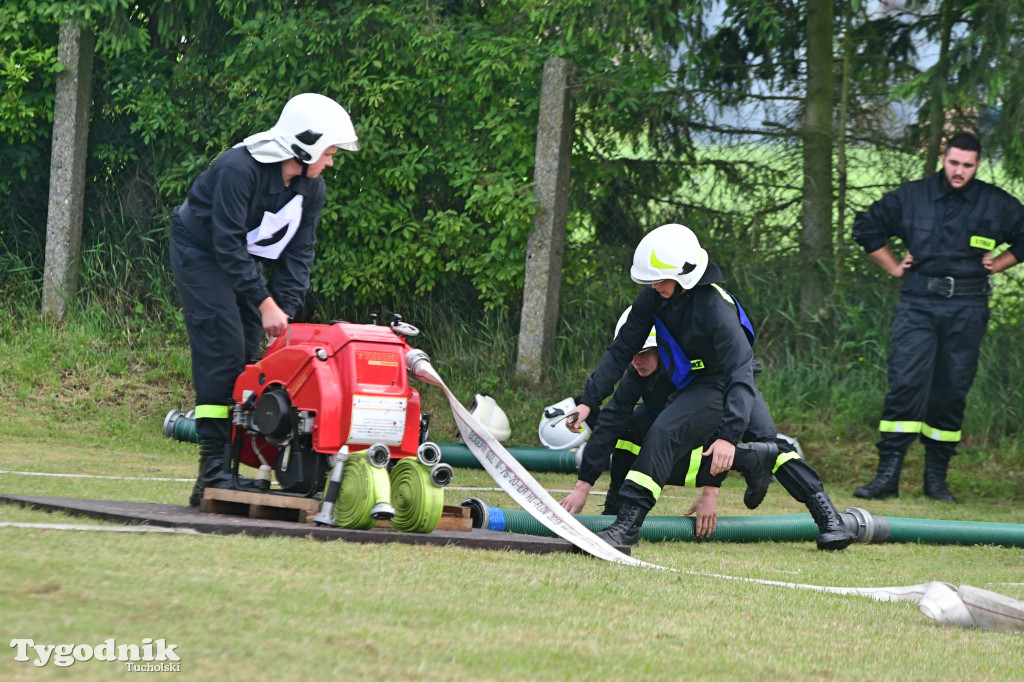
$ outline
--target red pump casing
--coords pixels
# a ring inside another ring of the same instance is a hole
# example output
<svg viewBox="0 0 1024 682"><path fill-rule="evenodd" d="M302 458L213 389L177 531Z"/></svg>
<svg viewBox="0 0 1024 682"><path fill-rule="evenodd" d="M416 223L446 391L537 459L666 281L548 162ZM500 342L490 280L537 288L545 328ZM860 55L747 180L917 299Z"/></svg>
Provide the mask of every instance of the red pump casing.
<svg viewBox="0 0 1024 682"><path fill-rule="evenodd" d="M325 455L334 455L346 444L351 452L363 449L372 444L383 443L389 447L392 459L416 456L420 433L420 396L409 384L406 366L406 353L411 349L402 337L388 326L336 323L330 325L292 324L286 334L279 337L268 347L262 359L247 366L236 381L233 397L237 403L255 404L266 390L284 388L293 407L312 416L312 450ZM279 449L260 434L244 439L238 461L257 468L261 463L255 452L255 446L269 465L274 466Z"/></svg>

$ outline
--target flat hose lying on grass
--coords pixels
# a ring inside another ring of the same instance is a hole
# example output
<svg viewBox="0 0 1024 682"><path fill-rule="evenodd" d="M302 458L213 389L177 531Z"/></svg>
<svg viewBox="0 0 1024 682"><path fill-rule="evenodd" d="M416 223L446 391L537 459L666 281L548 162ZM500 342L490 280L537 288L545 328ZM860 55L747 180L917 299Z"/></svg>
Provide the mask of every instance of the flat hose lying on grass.
<svg viewBox="0 0 1024 682"><path fill-rule="evenodd" d="M914 543L948 545L998 545L1010 547L1024 547L1024 524L957 521L875 516L860 508L851 508L840 515L844 524L863 543ZM718 516L715 531L707 538L696 538L695 533L695 518L685 516L648 516L641 527L640 538L650 542L707 540L728 542L789 541L814 541L820 532L809 514L756 516ZM489 507L477 498L470 498L462 504L470 508L474 527L533 535L555 537L553 533L523 510ZM590 530L595 532L604 529L614 521L614 517L599 515L576 515L577 519Z"/></svg>

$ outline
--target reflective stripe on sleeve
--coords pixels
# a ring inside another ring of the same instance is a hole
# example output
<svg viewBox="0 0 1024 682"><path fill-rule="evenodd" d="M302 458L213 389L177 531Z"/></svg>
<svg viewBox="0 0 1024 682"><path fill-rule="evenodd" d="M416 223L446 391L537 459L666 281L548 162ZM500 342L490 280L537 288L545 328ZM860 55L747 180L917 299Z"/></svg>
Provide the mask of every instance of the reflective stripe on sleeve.
<svg viewBox="0 0 1024 682"><path fill-rule="evenodd" d="M640 445L629 441L620 439L615 443L615 449L626 451L635 455L639 455L640 449Z"/></svg>

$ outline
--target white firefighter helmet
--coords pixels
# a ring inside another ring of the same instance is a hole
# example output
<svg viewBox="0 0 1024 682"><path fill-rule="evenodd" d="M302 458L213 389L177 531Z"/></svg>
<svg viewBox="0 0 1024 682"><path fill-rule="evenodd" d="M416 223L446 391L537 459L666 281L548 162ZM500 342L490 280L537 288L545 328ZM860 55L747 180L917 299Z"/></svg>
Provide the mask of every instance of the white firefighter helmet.
<svg viewBox="0 0 1024 682"><path fill-rule="evenodd" d="M511 429L507 416L490 395L484 394L476 394L469 410L472 416L499 442L504 442L508 440L511 434Z"/></svg>
<svg viewBox="0 0 1024 682"><path fill-rule="evenodd" d="M265 163L279 162L288 159L294 159L303 164L314 163L331 145L350 151L359 151L358 139L350 118L345 109L331 98L315 93L304 93L291 98L285 105L274 127L246 138L242 143L258 161Z"/></svg>
<svg viewBox="0 0 1024 682"><path fill-rule="evenodd" d="M571 396L557 403L545 407L538 428L539 439L544 447L552 449L569 449L582 445L591 435L590 428L584 421L580 433L575 433L569 430L565 423L565 416L577 407L575 401Z"/></svg>
<svg viewBox="0 0 1024 682"><path fill-rule="evenodd" d="M657 346L656 331L655 327L652 327L647 338L645 340L641 351ZM624 324L632 307L628 306L622 313L616 325L613 339L618 337L618 335L621 328Z"/></svg>
<svg viewBox="0 0 1024 682"><path fill-rule="evenodd" d="M635 250L630 275L633 281L642 284L648 284L669 279L675 280L683 289L693 289L705 273L708 263L708 254L700 245L696 235L688 228L679 224L667 224L659 227L644 236Z"/></svg>

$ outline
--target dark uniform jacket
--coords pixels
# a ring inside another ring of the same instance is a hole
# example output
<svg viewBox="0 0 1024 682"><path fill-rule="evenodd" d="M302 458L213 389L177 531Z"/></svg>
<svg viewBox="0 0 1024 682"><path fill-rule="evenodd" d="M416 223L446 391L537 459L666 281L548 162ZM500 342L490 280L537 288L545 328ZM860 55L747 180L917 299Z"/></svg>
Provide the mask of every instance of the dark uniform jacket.
<svg viewBox="0 0 1024 682"><path fill-rule="evenodd" d="M324 203L325 185L323 178L296 177L285 187L280 163L263 164L254 159L244 147L235 147L224 152L194 181L183 204L175 209L170 234L180 244L193 246L216 255L220 267L230 276L236 294L257 306L270 295L261 265L263 260L247 252L246 235L262 223L265 212L276 213L298 194L303 194L303 210L299 228L274 265L273 298L285 313L292 317L300 308L309 285L309 278L314 256L317 223Z"/></svg>
<svg viewBox="0 0 1024 682"><path fill-rule="evenodd" d="M746 430L755 398L752 347L738 318L735 303L711 284L724 282L722 274L716 263L709 262L705 275L693 289L664 300L650 285L643 288L633 303L631 311L615 339L606 349L600 365L589 377L581 401L592 409L599 407L621 378L633 355L641 350L657 315L664 323L672 337L690 361L699 361L703 368L694 370L692 384L710 382L721 384L724 390L724 411L716 436L732 443L738 443Z"/></svg>
<svg viewBox="0 0 1024 682"><path fill-rule="evenodd" d="M910 272L927 277L952 277L958 279L983 279L989 274L982 264L982 256L999 244L1008 243L1011 251L1018 261L1024 261L1024 211L1019 201L994 185L974 179L960 192L945 187L941 172L930 177L909 182L886 194L866 211L858 214L853 225L853 237L869 254L885 246L891 237L899 237L914 259Z"/></svg>
<svg viewBox="0 0 1024 682"><path fill-rule="evenodd" d="M612 397L600 410L596 425L583 450L577 478L593 485L602 473L617 442L626 431L632 419L638 402L642 399L644 408L656 414L662 409L671 395L677 390L667 373L660 368L647 377L641 377L631 365L625 372Z"/></svg>

